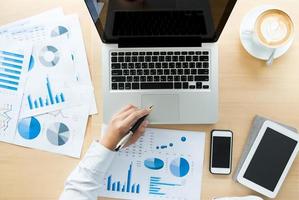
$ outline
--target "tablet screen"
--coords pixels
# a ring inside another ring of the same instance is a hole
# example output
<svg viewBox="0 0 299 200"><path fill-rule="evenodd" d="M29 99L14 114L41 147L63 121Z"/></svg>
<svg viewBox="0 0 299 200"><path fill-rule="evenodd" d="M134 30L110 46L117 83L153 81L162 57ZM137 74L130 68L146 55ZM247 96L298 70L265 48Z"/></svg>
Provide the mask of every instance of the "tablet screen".
<svg viewBox="0 0 299 200"><path fill-rule="evenodd" d="M297 141L290 138L270 128L267 128L266 131L261 140L243 177L273 192L290 158L295 147L296 147Z"/></svg>

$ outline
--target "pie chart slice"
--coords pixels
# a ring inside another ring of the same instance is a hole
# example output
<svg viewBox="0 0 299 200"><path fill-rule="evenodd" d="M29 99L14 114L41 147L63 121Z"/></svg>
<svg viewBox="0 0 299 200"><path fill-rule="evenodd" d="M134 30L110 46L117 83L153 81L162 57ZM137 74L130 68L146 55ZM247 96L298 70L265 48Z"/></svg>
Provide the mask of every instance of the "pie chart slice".
<svg viewBox="0 0 299 200"><path fill-rule="evenodd" d="M50 143L56 146L60 146L65 144L69 139L70 135L70 131L69 128L63 123L58 122L54 123L50 126L49 127L46 132L47 136L48 139Z"/></svg>
<svg viewBox="0 0 299 200"><path fill-rule="evenodd" d="M158 170L162 168L163 168L164 164L164 163L161 159L157 158L149 158L145 160L144 163L145 167L148 167L146 168L154 170Z"/></svg>
<svg viewBox="0 0 299 200"><path fill-rule="evenodd" d="M173 175L177 177L183 177L187 175L190 169L190 166L187 160L181 157L177 158L172 161L171 160L170 166L170 170Z"/></svg>
<svg viewBox="0 0 299 200"><path fill-rule="evenodd" d="M25 118L19 121L18 126L18 133L21 134L19 135L25 139L30 140L31 140L35 138L39 135L41 130L41 126L38 120L34 117L27 117L29 118Z"/></svg>
<svg viewBox="0 0 299 200"><path fill-rule="evenodd" d="M52 30L51 35L51 37L57 37L68 33L69 32L67 28L63 26L60 26L56 27L56 28Z"/></svg>

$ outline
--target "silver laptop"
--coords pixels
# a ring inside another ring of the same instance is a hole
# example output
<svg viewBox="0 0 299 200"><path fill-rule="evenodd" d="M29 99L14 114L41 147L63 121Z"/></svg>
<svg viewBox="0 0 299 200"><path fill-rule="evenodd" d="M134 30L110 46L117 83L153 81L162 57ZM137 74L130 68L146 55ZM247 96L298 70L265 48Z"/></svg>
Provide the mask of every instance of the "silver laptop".
<svg viewBox="0 0 299 200"><path fill-rule="evenodd" d="M108 122L114 113L127 104L133 104L139 107L147 107L153 104L154 108L148 119L153 124L208 124L215 123L218 118L218 54L217 41L237 0L112 0L108 1L96 0L84 0L104 44L102 48L102 81L104 105L103 112L104 123Z"/></svg>

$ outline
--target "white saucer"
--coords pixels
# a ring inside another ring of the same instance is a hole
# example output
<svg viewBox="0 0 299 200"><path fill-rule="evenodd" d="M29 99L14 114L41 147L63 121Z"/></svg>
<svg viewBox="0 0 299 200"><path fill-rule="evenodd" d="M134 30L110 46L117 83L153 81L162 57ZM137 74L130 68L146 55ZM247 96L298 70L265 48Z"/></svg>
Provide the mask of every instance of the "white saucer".
<svg viewBox="0 0 299 200"><path fill-rule="evenodd" d="M245 32L253 30L254 24L256 19L260 14L266 10L274 8L278 8L272 5L263 5L252 10L244 17L241 23L240 30L240 39L243 46L249 54L256 58L264 60L268 60L268 59L273 51L273 50L270 49L262 46L253 41L252 37L253 36ZM274 58L277 58L283 55L290 47L293 41L291 40L288 44L280 48L275 50Z"/></svg>

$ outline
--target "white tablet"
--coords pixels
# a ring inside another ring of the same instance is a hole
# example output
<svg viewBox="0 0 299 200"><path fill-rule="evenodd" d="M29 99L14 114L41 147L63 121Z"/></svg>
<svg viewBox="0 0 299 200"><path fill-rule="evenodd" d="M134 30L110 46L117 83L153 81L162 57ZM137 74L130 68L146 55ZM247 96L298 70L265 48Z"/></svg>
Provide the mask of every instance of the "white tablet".
<svg viewBox="0 0 299 200"><path fill-rule="evenodd" d="M236 179L242 184L262 194L271 198L275 198L299 150L299 135L285 128L280 125L270 121L265 121L256 138Z"/></svg>

